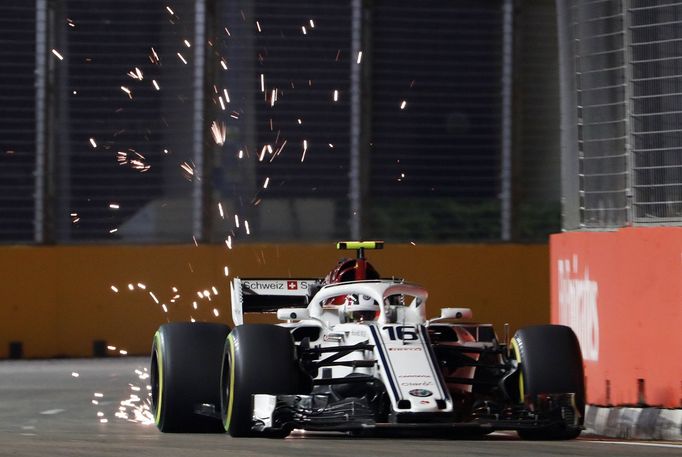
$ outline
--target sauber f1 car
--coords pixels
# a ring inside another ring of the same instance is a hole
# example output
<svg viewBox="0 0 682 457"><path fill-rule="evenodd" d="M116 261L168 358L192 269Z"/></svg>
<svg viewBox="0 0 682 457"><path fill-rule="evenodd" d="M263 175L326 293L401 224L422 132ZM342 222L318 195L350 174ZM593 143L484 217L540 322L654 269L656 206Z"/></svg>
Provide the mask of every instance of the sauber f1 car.
<svg viewBox="0 0 682 457"><path fill-rule="evenodd" d="M163 432L228 432L233 436L260 436L283 437L295 429L362 433L383 430L432 430L447 433L458 431L483 434L498 430L515 430L524 439L573 439L582 431L585 400L582 358L577 338L569 327L543 324L519 329L512 338L498 339L491 324L472 323L472 311L466 308L443 308L439 318L427 319L425 310L428 293L423 287L394 278L382 279L365 257L365 250L383 247L383 242L339 242L338 248L357 250L357 258L343 260L323 279L258 279L234 278L231 285L233 328L216 323L173 323L162 325L154 337L151 361L152 409L157 427ZM244 324L244 313L276 313L281 324Z"/></svg>

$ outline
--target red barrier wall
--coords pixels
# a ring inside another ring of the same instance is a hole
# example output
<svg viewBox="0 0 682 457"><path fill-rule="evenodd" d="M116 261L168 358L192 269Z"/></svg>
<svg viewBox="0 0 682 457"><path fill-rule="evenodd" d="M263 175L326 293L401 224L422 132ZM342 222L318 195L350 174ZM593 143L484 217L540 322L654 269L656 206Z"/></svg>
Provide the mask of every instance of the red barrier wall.
<svg viewBox="0 0 682 457"><path fill-rule="evenodd" d="M633 404L642 402L669 407L682 407L682 228L660 227L656 228L627 228L612 232L573 232L554 235L550 239L551 316L552 322L570 325L579 337L585 361L588 402L594 404Z"/></svg>

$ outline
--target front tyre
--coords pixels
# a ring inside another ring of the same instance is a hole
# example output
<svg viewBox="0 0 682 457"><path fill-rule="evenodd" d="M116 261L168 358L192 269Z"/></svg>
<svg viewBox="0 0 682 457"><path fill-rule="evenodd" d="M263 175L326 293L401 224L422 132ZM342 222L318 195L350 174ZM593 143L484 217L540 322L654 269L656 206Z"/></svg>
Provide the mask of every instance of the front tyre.
<svg viewBox="0 0 682 457"><path fill-rule="evenodd" d="M580 347L576 336L570 327L559 325L540 325L520 329L515 335L512 342L515 357L521 365L521 373L519 379L520 400L523 401L525 396L533 397L539 394L574 393L575 406L579 416L577 425L570 423L544 430L518 430L520 438L536 440L542 439L553 440L574 439L580 435L584 418L585 398L583 363Z"/></svg>
<svg viewBox="0 0 682 457"><path fill-rule="evenodd" d="M224 432L220 418L220 374L223 346L229 331L229 326L213 323L183 323L163 324L154 336L151 357L150 378L152 398L151 405L155 423L161 432L199 432L210 433ZM205 413L210 413L210 407L214 412L213 418ZM197 414L201 410L204 414Z"/></svg>
<svg viewBox="0 0 682 457"><path fill-rule="evenodd" d="M254 436L258 434L252 431L253 407L252 394L307 394L311 392L312 386L311 379L301 368L298 362L293 339L289 330L285 328L267 324L246 324L235 327L224 342L224 350L221 381L221 399L224 429L235 437ZM290 430L285 428L267 433L268 436L281 437L287 436Z"/></svg>

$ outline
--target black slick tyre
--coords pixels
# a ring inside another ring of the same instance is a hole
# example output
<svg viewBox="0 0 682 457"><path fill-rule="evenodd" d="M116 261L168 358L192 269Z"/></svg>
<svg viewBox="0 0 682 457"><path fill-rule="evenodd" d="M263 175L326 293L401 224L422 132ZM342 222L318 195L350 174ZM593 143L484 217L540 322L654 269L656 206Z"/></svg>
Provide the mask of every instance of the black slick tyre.
<svg viewBox="0 0 682 457"><path fill-rule="evenodd" d="M152 391L152 412L156 424L160 431L181 433L185 432L216 433L224 431L220 418L220 374L224 342L229 332L229 326L215 323L164 323L154 335L151 357L150 380ZM197 414L198 408L214 408L215 415Z"/></svg>
<svg viewBox="0 0 682 457"><path fill-rule="evenodd" d="M252 430L253 405L252 394L310 394L312 387L311 379L301 368L296 357L294 342L289 329L267 324L246 324L235 327L225 341L221 381L221 398L224 429L234 437L257 436ZM284 437L291 431L285 428L265 434L272 437Z"/></svg>
<svg viewBox="0 0 682 457"><path fill-rule="evenodd" d="M544 430L518 430L520 438L532 440L551 440L574 439L581 433L585 407L585 396L583 362L579 343L575 334L570 327L559 325L540 325L520 329L515 335L512 342L515 357L521 365L519 380L520 401L526 396L532 397L538 394L567 393L575 393L575 405L579 415L577 426L572 423Z"/></svg>

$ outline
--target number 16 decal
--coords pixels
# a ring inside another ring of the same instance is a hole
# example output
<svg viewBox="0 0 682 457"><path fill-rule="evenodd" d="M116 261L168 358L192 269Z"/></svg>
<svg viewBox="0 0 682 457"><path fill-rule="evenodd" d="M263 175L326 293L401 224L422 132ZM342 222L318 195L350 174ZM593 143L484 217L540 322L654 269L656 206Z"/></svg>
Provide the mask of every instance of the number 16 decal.
<svg viewBox="0 0 682 457"><path fill-rule="evenodd" d="M386 326L381 329L387 331L389 339L393 340L414 341L418 339L417 333L414 327L406 326Z"/></svg>

